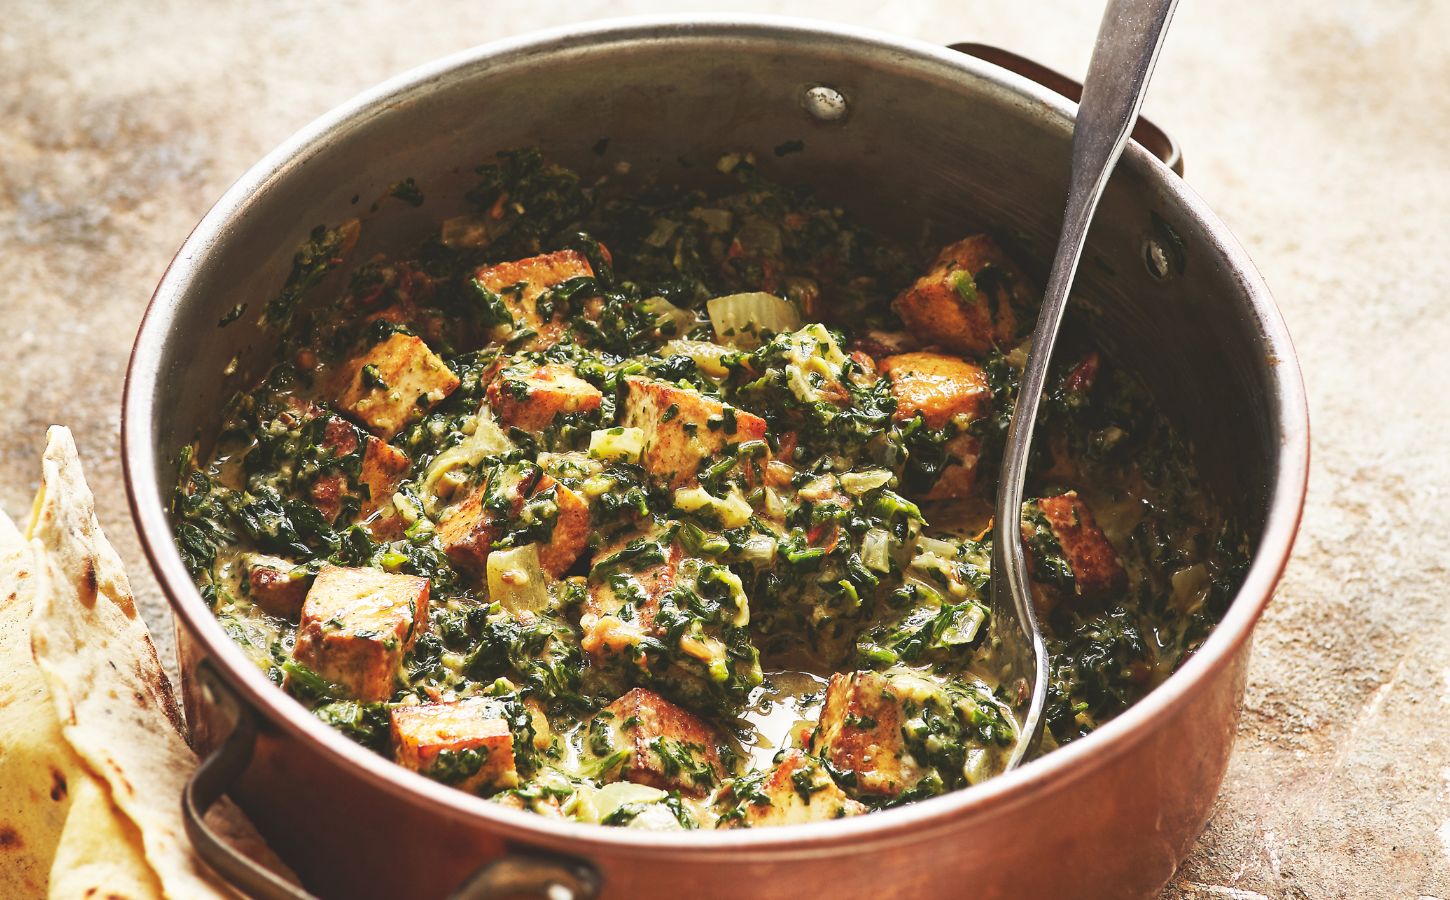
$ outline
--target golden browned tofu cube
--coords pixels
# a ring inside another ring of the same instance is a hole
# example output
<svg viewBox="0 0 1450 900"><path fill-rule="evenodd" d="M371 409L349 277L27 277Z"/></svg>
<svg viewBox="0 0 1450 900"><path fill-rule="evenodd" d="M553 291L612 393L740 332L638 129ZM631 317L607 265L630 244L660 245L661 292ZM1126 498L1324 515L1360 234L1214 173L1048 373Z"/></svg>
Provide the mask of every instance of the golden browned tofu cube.
<svg viewBox="0 0 1450 900"><path fill-rule="evenodd" d="M864 671L851 673L839 672L832 676L812 746L813 750L840 772L848 773L852 783L844 785L854 794L884 797L895 796L916 783L922 774L906 750L902 726L901 700L887 676L877 672Z"/></svg>
<svg viewBox="0 0 1450 900"><path fill-rule="evenodd" d="M375 536L390 536L401 532L401 526L392 503L392 497L410 469L411 461L405 453L382 440L369 436L366 441L358 480L364 494L361 504L360 519L366 523Z"/></svg>
<svg viewBox="0 0 1450 900"><path fill-rule="evenodd" d="M246 573L247 590L253 603L271 615L295 620L299 615L312 581L312 574L283 558L259 554L247 554L242 560Z"/></svg>
<svg viewBox="0 0 1450 900"><path fill-rule="evenodd" d="M336 520L342 508L343 500L349 490L349 477L341 467L324 467L308 488L308 494L312 502L329 522ZM357 452L358 446L358 428L340 417L328 416L323 424L323 434L320 445L328 451L330 461L341 461ZM311 410L308 419L316 418L316 412Z"/></svg>
<svg viewBox="0 0 1450 900"><path fill-rule="evenodd" d="M977 437L967 433L962 433L950 439L943 447L948 461L941 471L939 478L923 498L932 501L966 498L973 495L980 460L981 442Z"/></svg>
<svg viewBox="0 0 1450 900"><path fill-rule="evenodd" d="M545 474L540 479L534 494L535 499L552 492L558 510L550 540L539 547L540 562L544 570L555 578L560 577L571 567L587 547L591 531L591 511L586 501L579 494Z"/></svg>
<svg viewBox="0 0 1450 900"><path fill-rule="evenodd" d="M594 727L606 727L611 731L616 749L627 754L617 768L611 770L627 780L665 790L676 790L692 796L703 796L716 786L726 773L718 752L722 739L716 730L691 713L647 689L635 688L609 705L601 713Z"/></svg>
<svg viewBox="0 0 1450 900"><path fill-rule="evenodd" d="M1072 594L1087 601L1097 601L1126 589L1127 577L1116 551L1098 526L1091 511L1074 490L1066 494L1029 501L1024 512L1023 535L1025 548L1034 569L1034 579L1050 592ZM1052 557L1059 557L1071 572L1071 586L1039 577L1040 565Z"/></svg>
<svg viewBox="0 0 1450 900"><path fill-rule="evenodd" d="M344 498L354 493L362 495L358 498L358 516L376 535L389 535L398 529L390 499L410 468L410 460L402 451L371 435L362 434L363 449L355 484L344 465L327 465L308 487L308 497L330 522L336 520L342 510ZM337 416L328 416L324 424L321 445L329 452L331 461L342 461L356 453L359 446L359 436L357 427Z"/></svg>
<svg viewBox="0 0 1450 900"><path fill-rule="evenodd" d="M809 823L865 813L867 807L843 793L820 763L799 749L791 749L763 779L738 782L732 790L736 806L721 819L722 825L737 825L749 827Z"/></svg>
<svg viewBox="0 0 1450 900"><path fill-rule="evenodd" d="M646 437L640 463L658 481L672 489L695 484L701 463L717 458L728 446L765 439L766 421L751 413L731 407L696 391L666 382L629 375L622 425L641 429ZM750 467L761 468L768 464L768 456L763 454L750 461Z"/></svg>
<svg viewBox="0 0 1450 900"><path fill-rule="evenodd" d="M628 533L602 546L596 551L589 581L589 593L580 617L583 649L598 661L620 652L633 652L645 637L656 635L655 621L662 596L677 584L683 550L676 542L659 540L660 534L649 532L642 534Z"/></svg>
<svg viewBox="0 0 1450 900"><path fill-rule="evenodd" d="M894 418L899 421L908 421L920 414L929 428L942 429L955 420L960 424L981 417L990 406L991 393L985 372L978 366L955 356L928 352L914 352L887 357L880 362L880 371L890 379L892 393L897 402Z"/></svg>
<svg viewBox="0 0 1450 900"><path fill-rule="evenodd" d="M541 432L550 426L558 415L592 412L600 407L603 395L594 385L577 377L570 367L558 364L546 364L539 366L520 366L504 368L489 384L486 390L487 401L499 420L506 425L535 433Z"/></svg>
<svg viewBox="0 0 1450 900"><path fill-rule="evenodd" d="M447 510L438 522L436 532L442 548L454 566L477 577L486 572L486 561L494 542L501 537L510 518L517 514L532 484L519 477L506 486L497 479L489 479L475 487L461 502ZM495 498L503 501L497 506L490 503Z"/></svg>
<svg viewBox="0 0 1450 900"><path fill-rule="evenodd" d="M943 248L929 271L894 299L894 308L909 330L923 343L939 345L955 351L980 355L995 347L1008 347L1016 343L1021 316L1035 304L1034 294L1023 273L987 235L974 235Z"/></svg>
<svg viewBox="0 0 1450 900"><path fill-rule="evenodd" d="M571 249L481 268L475 275L477 282L500 299L512 318L512 328L495 335L497 339L508 339L525 330L535 332L522 346L526 350L541 350L556 343L565 331L563 310L558 310L547 316L537 307L540 297L551 289L573 278L593 276L592 267L582 255Z"/></svg>
<svg viewBox="0 0 1450 900"><path fill-rule="evenodd" d="M928 428L941 429L951 426L961 428L990 411L991 393L985 373L979 366L958 357L932 352L911 352L887 357L880 362L881 371L889 378L897 407L894 417L897 421L908 421L920 414ZM970 496L974 491L981 444L976 437L963 431L950 438L944 446L948 460L938 479L923 497L928 500L958 499Z"/></svg>
<svg viewBox="0 0 1450 900"><path fill-rule="evenodd" d="M516 787L518 783L512 736L505 713L497 703L486 698L472 698L459 701L396 706L390 713L393 757L402 766L463 790L475 793Z"/></svg>
<svg viewBox="0 0 1450 900"><path fill-rule="evenodd" d="M587 546L590 530L590 510L584 498L532 465L502 468L477 487L460 503L446 512L438 524L437 533L444 551L456 567L479 578L485 573L488 555L513 521L517 522L527 503L535 515L552 516L553 522L548 539L537 544L542 569L555 578L562 577Z"/></svg>
<svg viewBox="0 0 1450 900"><path fill-rule="evenodd" d="M415 421L458 388L460 381L443 361L432 352L423 340L414 335L396 333L343 365L345 381L336 402L338 408L357 419L382 438L390 439L400 430Z"/></svg>
<svg viewBox="0 0 1450 900"><path fill-rule="evenodd" d="M414 576L392 574L369 568L346 568L330 566L321 569L307 594L301 610L301 619L292 655L294 660L345 691L349 697L367 702L386 701L393 693L394 677L403 658L412 645L419 631L426 627L429 596L429 579Z"/></svg>

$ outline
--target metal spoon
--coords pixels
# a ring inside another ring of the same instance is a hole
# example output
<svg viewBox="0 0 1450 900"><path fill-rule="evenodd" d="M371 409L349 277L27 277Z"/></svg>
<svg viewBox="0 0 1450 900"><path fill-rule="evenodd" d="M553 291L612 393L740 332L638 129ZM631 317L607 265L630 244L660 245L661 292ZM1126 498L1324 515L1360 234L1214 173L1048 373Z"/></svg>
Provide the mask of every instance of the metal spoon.
<svg viewBox="0 0 1450 900"><path fill-rule="evenodd" d="M1030 684L1030 703L1020 719L1019 737L1006 767L1016 767L1039 740L1047 688L1047 655L1031 597L1031 585L1020 535L1025 473L1037 413L1052 353L1089 226L1098 203L1133 128L1177 0L1110 0L1099 28L1074 127L1071 155L1071 173L1064 223L1009 428L996 501L990 602L994 633L1005 655L1003 684L1018 684L1024 697Z"/></svg>

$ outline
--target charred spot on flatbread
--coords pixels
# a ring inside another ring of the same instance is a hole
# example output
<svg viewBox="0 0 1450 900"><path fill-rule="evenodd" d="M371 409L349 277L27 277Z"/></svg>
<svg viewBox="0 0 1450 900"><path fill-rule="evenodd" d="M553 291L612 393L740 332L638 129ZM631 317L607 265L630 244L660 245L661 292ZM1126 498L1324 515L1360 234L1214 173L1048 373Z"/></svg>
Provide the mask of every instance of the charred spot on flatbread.
<svg viewBox="0 0 1450 900"><path fill-rule="evenodd" d="M80 588L80 599L87 607L94 604L99 593L99 583L94 560L86 559L84 563Z"/></svg>
<svg viewBox="0 0 1450 900"><path fill-rule="evenodd" d="M19 832L13 827L9 825L0 825L0 851L17 851L23 848L25 843L23 838Z"/></svg>
<svg viewBox="0 0 1450 900"><path fill-rule="evenodd" d="M62 802L68 797L68 788L67 781L64 775L60 770L52 768L51 773L52 783L50 791L50 796L53 802Z"/></svg>

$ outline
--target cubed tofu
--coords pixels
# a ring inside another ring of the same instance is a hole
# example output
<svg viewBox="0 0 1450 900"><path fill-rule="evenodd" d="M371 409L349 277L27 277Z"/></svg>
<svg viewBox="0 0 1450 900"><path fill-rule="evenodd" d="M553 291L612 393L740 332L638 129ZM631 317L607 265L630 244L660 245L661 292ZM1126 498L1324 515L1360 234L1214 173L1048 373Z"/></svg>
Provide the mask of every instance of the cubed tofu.
<svg viewBox="0 0 1450 900"><path fill-rule="evenodd" d="M981 441L973 435L963 432L947 441L943 448L948 460L937 480L923 498L930 501L960 499L972 496L976 485L976 478L980 459Z"/></svg>
<svg viewBox="0 0 1450 900"><path fill-rule="evenodd" d="M941 429L953 424L960 428L990 410L991 393L985 373L979 366L958 357L932 352L912 352L887 357L880 362L881 370L889 379L897 407L893 417L898 421L908 421L920 414L928 428ZM961 499L973 495L981 445L978 438L963 431L950 438L944 446L947 461L937 480L923 498L929 500Z"/></svg>
<svg viewBox="0 0 1450 900"><path fill-rule="evenodd" d="M576 492L544 474L540 479L534 493L534 498L552 492L558 510L550 540L539 547L540 562L543 569L553 577L562 577L573 565L587 547L592 529L591 520L591 511L586 500Z"/></svg>
<svg viewBox="0 0 1450 900"><path fill-rule="evenodd" d="M1073 593L1084 600L1097 601L1125 590L1128 579L1116 551L1098 526L1092 512L1074 491L1028 502L1023 529L1024 543L1030 557L1042 535L1034 533L1034 515L1040 515L1072 573Z"/></svg>
<svg viewBox="0 0 1450 900"><path fill-rule="evenodd" d="M313 503L331 523L341 512L344 497L355 491L360 494L358 520L365 522L375 535L384 536L394 534L398 530L391 502L392 495L409 470L411 462L402 451L371 435L363 434L362 439L363 453L357 470L356 487L345 467L325 467L308 488L308 494ZM356 453L359 445L358 428L338 416L328 416L324 424L321 445L329 451L331 461L343 460Z"/></svg>
<svg viewBox="0 0 1450 900"><path fill-rule="evenodd" d="M344 470L334 465L323 469L308 488L308 495L312 502L329 522L335 521L341 511L343 500L349 490L349 478ZM327 416L322 423L322 435L319 445L327 451L329 460L335 462L343 460L357 452L359 444L358 429L348 421L336 416ZM315 421L319 411L314 409L304 413L306 418Z"/></svg>
<svg viewBox="0 0 1450 900"><path fill-rule="evenodd" d="M723 739L718 731L691 713L647 689L635 688L606 707L599 716L611 732L617 749L626 751L627 757L612 773L632 782L694 796L704 796L727 774L718 752Z"/></svg>
<svg viewBox="0 0 1450 900"><path fill-rule="evenodd" d="M867 812L866 807L843 792L820 763L799 749L790 749L769 773L743 797L737 788L735 812L721 819L725 823L751 827L796 824L835 819Z"/></svg>
<svg viewBox="0 0 1450 900"><path fill-rule="evenodd" d="M837 672L831 678L817 729L812 741L812 749L839 772L848 773L849 782L842 786L857 796L893 797L916 784L923 774L905 748L901 700L887 676L877 671Z"/></svg>
<svg viewBox="0 0 1450 900"><path fill-rule="evenodd" d="M394 333L385 340L344 364L342 370L345 380L336 402L338 408L359 421L383 439L390 439L400 430L415 421L457 389L460 380L421 338L410 334Z"/></svg>
<svg viewBox="0 0 1450 900"><path fill-rule="evenodd" d="M396 706L390 713L392 744L395 761L404 767L469 792L490 792L517 786L518 780L511 731L505 713L496 702L487 698L472 698L459 701Z"/></svg>
<svg viewBox="0 0 1450 900"><path fill-rule="evenodd" d="M762 679L755 648L748 643L749 601L740 578L725 566L686 554L677 540L675 526L657 526L608 541L596 551L580 618L581 645L594 664L611 677L668 679L672 694L689 702L736 704L744 700L743 694ZM701 607L695 597L718 598L719 606Z"/></svg>
<svg viewBox="0 0 1450 900"><path fill-rule="evenodd" d="M589 592L580 617L583 649L598 661L618 653L634 651L645 637L654 635L661 597L677 584L683 549L672 540L661 540L661 534L649 532L644 534L629 533L601 546L596 552L589 580Z"/></svg>
<svg viewBox="0 0 1450 900"><path fill-rule="evenodd" d="M253 603L269 614L294 620L298 617L312 581L311 573L280 557L258 554L247 554L241 559L246 575L247 590Z"/></svg>
<svg viewBox="0 0 1450 900"><path fill-rule="evenodd" d="M540 565L550 575L558 579L570 568L587 546L591 528L589 507L583 498L533 465L502 468L468 494L461 503L447 511L438 523L437 532L444 551L455 566L477 577L485 575L488 556L494 544L522 514L526 504L540 512L551 502L554 509L554 524L548 540L538 544Z"/></svg>
<svg viewBox="0 0 1450 900"><path fill-rule="evenodd" d="M392 497L411 468L411 461L405 453L382 440L369 436L366 440L358 481L363 491L360 518L375 536L390 537L400 533L402 525L393 506Z"/></svg>
<svg viewBox="0 0 1450 900"><path fill-rule="evenodd" d="M907 422L920 414L929 428L942 429L954 420L961 423L981 417L990 408L991 392L985 372L979 366L955 356L929 352L914 352L887 357L880 362L880 370L890 378L892 395L898 401L894 419Z"/></svg>
<svg viewBox="0 0 1450 900"><path fill-rule="evenodd" d="M943 249L929 271L894 299L894 308L908 329L923 343L940 345L958 352L981 355L995 347L1008 347L1016 343L1020 318L1036 301L1024 274L987 235L973 235Z"/></svg>
<svg viewBox="0 0 1450 900"><path fill-rule="evenodd" d="M486 570L486 561L493 545L503 534L510 520L515 519L538 480L538 472L533 466L499 468L491 473L458 503L444 512L437 525L437 536L444 551L456 567L476 576L481 576Z"/></svg>
<svg viewBox="0 0 1450 900"><path fill-rule="evenodd" d="M476 281L501 299L513 320L511 332L495 336L503 339L526 329L536 333L520 347L525 350L541 350L556 343L566 330L561 309L546 318L538 307L538 300L548 290L576 277L592 277L594 273L588 261L580 254L570 249L481 268L475 275Z"/></svg>
<svg viewBox="0 0 1450 900"><path fill-rule="evenodd" d="M696 391L666 382L629 375L622 426L640 428L646 437L640 464L659 482L671 489L695 485L701 464L719 457L728 447L752 441L763 441L766 435L766 421L751 413L731 407ZM764 468L769 462L768 454L762 453L738 467L744 476L753 480L753 472Z"/></svg>
<svg viewBox="0 0 1450 900"><path fill-rule="evenodd" d="M388 573L369 568L347 568L328 566L319 572L303 604L292 658L343 690L349 697L367 702L386 701L393 693L394 677L403 658L426 623L430 584L427 578Z"/></svg>
<svg viewBox="0 0 1450 900"><path fill-rule="evenodd" d="M487 385L486 396L489 405L502 424L534 433L542 432L552 424L558 415L591 412L600 408L603 395L595 386L577 376L570 367L558 363L537 366L518 366L505 368Z"/></svg>

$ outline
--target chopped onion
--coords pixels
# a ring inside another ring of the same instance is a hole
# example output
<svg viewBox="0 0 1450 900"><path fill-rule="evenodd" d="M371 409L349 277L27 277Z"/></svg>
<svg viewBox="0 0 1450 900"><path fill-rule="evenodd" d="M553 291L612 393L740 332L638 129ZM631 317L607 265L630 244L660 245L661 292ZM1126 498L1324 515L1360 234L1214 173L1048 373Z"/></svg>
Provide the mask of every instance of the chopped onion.
<svg viewBox="0 0 1450 900"><path fill-rule="evenodd" d="M976 638L986 620L986 609L975 603L969 603L959 608L953 616L952 622L942 633L937 643L943 646L965 646L971 644Z"/></svg>
<svg viewBox="0 0 1450 900"><path fill-rule="evenodd" d="M767 487L764 492L764 500L763 504L766 514L770 517L776 519L783 519L786 512L784 503L779 493L772 487Z"/></svg>
<svg viewBox="0 0 1450 900"><path fill-rule="evenodd" d="M738 351L707 341L683 340L670 340L662 348L663 355L668 356L682 355L691 358L702 372L713 379L723 379L729 376L730 370L726 360L733 355L738 355Z"/></svg>
<svg viewBox="0 0 1450 900"><path fill-rule="evenodd" d="M840 483L846 492L858 496L872 490L889 484L893 477L892 472L885 470L872 470L863 472L852 472L844 474L840 477Z"/></svg>
<svg viewBox="0 0 1450 900"><path fill-rule="evenodd" d="M462 467L476 468L488 457L504 454L513 449L513 445L489 411L485 409L475 416L472 424L473 430L460 443L438 455L427 468L421 487L420 494L425 512L431 516L436 516L440 500L438 489L441 480L447 473Z"/></svg>
<svg viewBox="0 0 1450 900"><path fill-rule="evenodd" d="M421 519L426 518L422 505L411 492L400 490L393 494L392 499L393 506L405 527L413 525Z"/></svg>
<svg viewBox="0 0 1450 900"><path fill-rule="evenodd" d="M582 483L581 487L585 495L591 499L596 499L616 489L617 485L613 478L604 474L590 476Z"/></svg>
<svg viewBox="0 0 1450 900"><path fill-rule="evenodd" d="M1019 371L1025 369L1026 362L1031 350L1033 340L1029 337L1020 344L1005 355L1005 361L1011 366Z"/></svg>
<svg viewBox="0 0 1450 900"><path fill-rule="evenodd" d="M820 502L834 497L839 483L836 476L827 474L817 477L799 489L798 496L804 499L814 502Z"/></svg>
<svg viewBox="0 0 1450 900"><path fill-rule="evenodd" d="M801 327L801 319L796 307L784 299L762 292L749 292L710 299L706 305L718 341L741 349L752 349L761 343L761 336L767 333L775 334L795 331Z"/></svg>
<svg viewBox="0 0 1450 900"><path fill-rule="evenodd" d="M963 773L968 784L975 785L993 776L996 771L996 759L983 748L978 747L968 750L964 757L963 768Z"/></svg>
<svg viewBox="0 0 1450 900"><path fill-rule="evenodd" d="M737 488L732 488L731 492L724 498L715 497L700 487L678 488L674 493L673 502L675 507L686 512L695 512L707 510L715 514L724 528L736 528L748 523L754 512Z"/></svg>
<svg viewBox="0 0 1450 900"><path fill-rule="evenodd" d="M591 433L589 452L591 458L607 460L622 460L629 463L637 463L642 455L645 439L644 431L640 428L619 426L614 428L596 430Z"/></svg>
<svg viewBox="0 0 1450 900"><path fill-rule="evenodd" d="M740 553L741 559L758 566L768 566L774 562L778 545L778 541L768 535L758 534L751 536L743 542Z"/></svg>
<svg viewBox="0 0 1450 900"><path fill-rule="evenodd" d="M868 568L884 573L889 573L891 566L889 548L890 535L884 529L876 528L871 528L864 534L861 552L863 564Z"/></svg>
<svg viewBox="0 0 1450 900"><path fill-rule="evenodd" d="M652 802L638 805L638 814L631 819L625 827L636 830L659 832L668 832L683 831L685 827L680 822L671 808L662 802Z"/></svg>
<svg viewBox="0 0 1450 900"><path fill-rule="evenodd" d="M593 792L593 804L598 820L603 820L626 804L637 803L654 803L664 799L668 795L663 790L627 781L619 781L607 784Z"/></svg>
<svg viewBox="0 0 1450 900"><path fill-rule="evenodd" d="M1179 570L1172 576L1171 583L1175 604L1183 608L1190 608L1204 596L1211 584L1211 579L1207 568L1202 562Z"/></svg>
<svg viewBox="0 0 1450 900"><path fill-rule="evenodd" d="M668 337L685 335L695 326L697 319L694 313L675 306L663 297L650 297L641 302L641 308L648 314L653 316L655 328L660 334Z"/></svg>
<svg viewBox="0 0 1450 900"><path fill-rule="evenodd" d="M846 357L827 328L817 322L789 334L785 340L787 364L785 368L788 385L797 398L806 403L816 403L826 399L820 386L827 384L840 384Z"/></svg>
<svg viewBox="0 0 1450 900"><path fill-rule="evenodd" d="M932 555L947 560L954 560L961 546L958 542L922 536L917 541L916 550L919 555Z"/></svg>
<svg viewBox="0 0 1450 900"><path fill-rule="evenodd" d="M487 580L490 600L499 603L504 609L516 614L524 612L539 613L548 607L549 599L545 577L539 559L537 546L532 543L515 548L490 552L486 560Z"/></svg>

